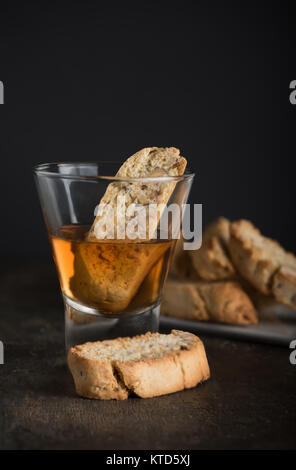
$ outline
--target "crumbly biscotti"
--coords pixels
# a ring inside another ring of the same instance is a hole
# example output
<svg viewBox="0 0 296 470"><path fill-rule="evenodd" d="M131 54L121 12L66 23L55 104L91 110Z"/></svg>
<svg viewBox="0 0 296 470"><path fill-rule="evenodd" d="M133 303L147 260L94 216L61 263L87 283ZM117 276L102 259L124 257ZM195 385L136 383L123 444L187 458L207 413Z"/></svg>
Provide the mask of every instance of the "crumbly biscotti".
<svg viewBox="0 0 296 470"><path fill-rule="evenodd" d="M203 234L202 245L199 250L189 251L189 255L191 259L193 267L200 277L205 280L212 281L232 278L235 274L235 270L229 256L228 251L230 221L223 217L219 217L219 218L207 226Z"/></svg>
<svg viewBox="0 0 296 470"><path fill-rule="evenodd" d="M296 270L286 266L281 266L275 274L273 278L272 287L272 292L274 296L277 301L286 305L296 311Z"/></svg>
<svg viewBox="0 0 296 470"><path fill-rule="evenodd" d="M168 278L164 287L163 295L161 305L161 315L192 320L206 321L210 320L210 314L206 306L205 302L200 293L198 287L200 282L196 281L180 279L170 275Z"/></svg>
<svg viewBox="0 0 296 470"><path fill-rule="evenodd" d="M223 217L219 217L204 229L201 248L193 251L190 250L186 251L183 250L183 240L181 239L178 241L175 255L173 260L171 272L178 275L182 278L187 279L199 279L211 281L231 279L235 278L235 269L228 254L229 233L230 221Z"/></svg>
<svg viewBox="0 0 296 470"><path fill-rule="evenodd" d="M163 298L161 306L161 313L164 315L193 320L205 321L209 320L226 323L247 324L256 324L258 321L257 313L249 297L237 282L225 281L210 282L202 281L183 281L175 279L169 279L166 284Z"/></svg>
<svg viewBox="0 0 296 470"><path fill-rule="evenodd" d="M135 214L129 214L128 208L133 204L140 206L145 210L148 204L156 204L160 209L155 219L150 221L142 238L151 239L155 231L162 212L162 205L166 205L177 183L165 181L161 182L131 182L127 181L110 183L98 207L98 213L89 234L89 238L105 239L113 235L113 226L114 228L114 237L117 238L117 227L126 231L128 227L132 224ZM180 155L180 151L173 147L166 148L148 147L139 151L127 159L117 172L116 177L121 178L147 178L173 176L177 177L183 175L187 162L185 158ZM117 215L117 208L120 200L125 201ZM108 223L111 217L115 225ZM112 233L107 232L110 225ZM145 223L147 222L146 213L145 215ZM138 220L141 218L136 213ZM112 211L110 214L110 207Z"/></svg>
<svg viewBox="0 0 296 470"><path fill-rule="evenodd" d="M200 382L207 380L210 376L210 371L204 347L202 341L193 334L172 329L171 334L150 333L130 338L120 338L83 344L70 349L68 356L68 364L74 380L76 391L80 396L105 400L112 399L126 399L132 393L143 398L147 398L175 392L196 386Z"/></svg>
<svg viewBox="0 0 296 470"><path fill-rule="evenodd" d="M88 235L88 243L74 246L74 275L69 283L74 294L78 299L90 301L106 311L115 312L123 310L128 306L150 269L160 258L169 247L164 243L147 247L136 243L128 243L128 239L122 240L117 244L102 243L98 245L92 242L102 238L108 238L106 231L109 226L107 219L111 217L114 224L123 222L127 225L132 223L132 216L128 216L126 211L130 204L141 205L144 209L147 204L166 205L175 187L176 182L153 182L141 183L128 181L109 184L105 194L100 202L98 214ZM158 176L178 176L183 174L186 166L186 160L180 156L178 149L153 147L143 149L132 156L122 165L116 176L123 178L152 178ZM125 196L125 205L120 212L121 215L125 214L125 219L119 220L113 217L117 208L118 196ZM145 239L149 238L148 229L153 235L162 211L159 211L158 216L148 228L143 237ZM110 215L106 207L113 208L114 212ZM118 235L115 229L114 238Z"/></svg>
<svg viewBox="0 0 296 470"><path fill-rule="evenodd" d="M230 236L229 249L232 260L239 273L251 284L262 293L268 295L272 294L279 297L285 297L286 288L277 286L276 279L280 277L282 284L289 283L289 299L294 298L290 291L293 285L285 274L284 276L283 267L296 270L296 259L294 255L285 251L278 242L262 235L258 229L249 221L245 220L240 220L232 223L230 229ZM292 306L293 302L288 301L289 305Z"/></svg>

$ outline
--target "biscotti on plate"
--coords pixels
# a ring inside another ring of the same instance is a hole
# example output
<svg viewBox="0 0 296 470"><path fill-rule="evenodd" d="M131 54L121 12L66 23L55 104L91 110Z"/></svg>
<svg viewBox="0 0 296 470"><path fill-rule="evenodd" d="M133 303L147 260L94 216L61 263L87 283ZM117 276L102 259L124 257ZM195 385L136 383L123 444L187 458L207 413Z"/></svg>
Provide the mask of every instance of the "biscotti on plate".
<svg viewBox="0 0 296 470"><path fill-rule="evenodd" d="M165 287L161 309L162 315L201 321L212 321L245 325L258 323L258 315L248 294L252 291L247 282L239 276L229 255L230 221L223 217L219 217L206 227L203 233L201 249L193 251L183 251L183 239L178 240L171 270L171 275Z"/></svg>
<svg viewBox="0 0 296 470"><path fill-rule="evenodd" d="M204 229L201 249L194 251L184 251L182 239L178 243L171 271L173 281L168 281L164 294L164 300L162 306L162 314L183 318L199 320L209 320L227 323L250 324L258 323L258 315L253 305L262 305L268 296L296 311L296 257L291 253L286 252L276 241L264 236L260 232L250 221L242 220L231 222L223 217L219 217Z"/></svg>
<svg viewBox="0 0 296 470"><path fill-rule="evenodd" d="M131 394L144 398L148 398L171 393L194 387L199 383L207 380L210 376L210 371L203 343L197 336L187 332L176 330L172 330L170 334L148 333L130 338L128 337L82 344L71 348L68 354L68 364L74 380L77 394L84 397L104 400L115 399L122 400L127 398Z"/></svg>
<svg viewBox="0 0 296 470"><path fill-rule="evenodd" d="M191 320L206 321L214 321L226 323L241 324L256 324L258 321L258 315L250 299L239 283L230 281L211 282L201 281L183 280L171 278L167 282L164 291L161 307L161 315L170 316Z"/></svg>
<svg viewBox="0 0 296 470"><path fill-rule="evenodd" d="M183 251L183 240L181 239L178 241L172 267L172 272L180 277L190 279L200 279L208 281L227 280L232 279L236 277L236 271L230 258L228 248L230 233L230 221L224 217L220 217L205 227L203 234L201 247L197 250L193 250Z"/></svg>
<svg viewBox="0 0 296 470"><path fill-rule="evenodd" d="M228 246L230 235L230 221L223 217L219 217L219 218L207 226L203 234L202 245L199 250L189 251L193 267L202 279L210 281L233 278L235 274L235 270L228 253Z"/></svg>
<svg viewBox="0 0 296 470"><path fill-rule="evenodd" d="M266 295L273 295L280 302L285 304L296 310L296 257L291 253L286 252L278 242L262 235L258 229L249 221L245 220L239 220L231 224L230 231L230 236L229 249L232 260L240 275L256 288L260 292Z"/></svg>

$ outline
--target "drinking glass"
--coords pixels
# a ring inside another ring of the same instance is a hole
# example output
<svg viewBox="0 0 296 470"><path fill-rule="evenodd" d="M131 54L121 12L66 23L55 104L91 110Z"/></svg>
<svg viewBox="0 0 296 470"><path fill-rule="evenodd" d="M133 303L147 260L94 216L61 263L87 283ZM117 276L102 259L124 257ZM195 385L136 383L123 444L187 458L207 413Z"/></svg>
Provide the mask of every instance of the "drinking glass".
<svg viewBox="0 0 296 470"><path fill-rule="evenodd" d="M89 341L141 334L158 330L161 295L182 221L182 209L187 200L194 175L188 171L182 176L172 177L168 176L137 178L121 178L110 176L116 174L120 163L47 163L36 166L34 172L41 205L57 270L65 308L65 334L66 348ZM97 238L94 232L94 225L101 207L100 202L109 186L123 188L140 187L160 191L166 185L170 185L172 191L163 211L159 213L152 236L121 237L115 231L115 237Z"/></svg>

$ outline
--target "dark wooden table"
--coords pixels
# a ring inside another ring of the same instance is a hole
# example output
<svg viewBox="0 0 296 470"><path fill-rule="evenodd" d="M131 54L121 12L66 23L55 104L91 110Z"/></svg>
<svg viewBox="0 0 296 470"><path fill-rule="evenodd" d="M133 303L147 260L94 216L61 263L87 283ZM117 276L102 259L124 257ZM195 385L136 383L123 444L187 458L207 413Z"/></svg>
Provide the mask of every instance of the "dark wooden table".
<svg viewBox="0 0 296 470"><path fill-rule="evenodd" d="M168 396L145 400L134 398L120 402L111 401L105 402L83 399L75 395L72 379L65 365L63 329L63 307L59 294L54 265L45 265L7 267L2 265L0 288L0 337L5 347L5 364L0 366L0 449L258 449L296 448L296 367L289 363L289 349L203 337L212 373L210 381L194 389Z"/></svg>

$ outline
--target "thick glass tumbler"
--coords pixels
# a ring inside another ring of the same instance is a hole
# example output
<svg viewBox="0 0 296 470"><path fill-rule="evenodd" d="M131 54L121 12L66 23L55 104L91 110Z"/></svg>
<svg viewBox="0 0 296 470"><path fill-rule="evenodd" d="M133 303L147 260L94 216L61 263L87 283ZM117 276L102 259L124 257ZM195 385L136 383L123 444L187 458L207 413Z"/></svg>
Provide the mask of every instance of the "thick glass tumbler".
<svg viewBox="0 0 296 470"><path fill-rule="evenodd" d="M38 165L34 170L41 205L50 240L57 269L65 307L65 328L66 348L89 341L115 338L121 336L131 336L149 331L154 332L158 330L159 313L162 290L182 221L183 205L186 203L194 174L187 172L182 176L172 177L167 176L140 178L121 178L109 176L116 173L120 165L105 163L49 163ZM117 202L116 211L112 212L114 208L102 203L106 191L115 189L122 194L131 194L139 188L147 189L150 195L160 194L169 188L170 198L160 207L154 204L136 204L136 207L127 207L126 202ZM127 217L123 225L121 219Z"/></svg>

